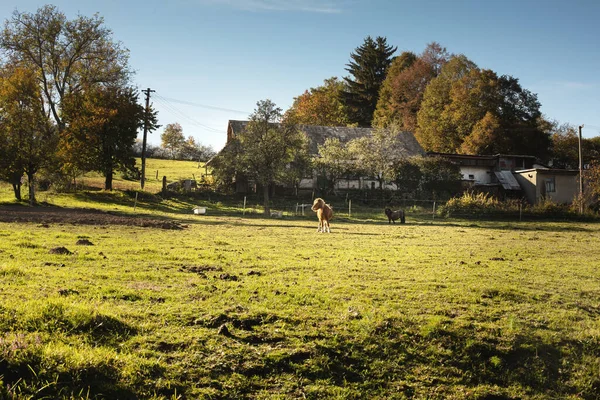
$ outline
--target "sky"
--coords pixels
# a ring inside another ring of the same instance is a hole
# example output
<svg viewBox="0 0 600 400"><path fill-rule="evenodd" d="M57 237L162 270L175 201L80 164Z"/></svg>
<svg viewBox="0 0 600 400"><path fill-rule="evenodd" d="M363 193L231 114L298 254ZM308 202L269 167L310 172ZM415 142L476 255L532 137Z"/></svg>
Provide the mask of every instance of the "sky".
<svg viewBox="0 0 600 400"><path fill-rule="evenodd" d="M160 135L167 124L180 122L185 136L193 136L197 142L211 146L217 151L225 145L227 122L231 119L246 119L255 110L257 101L271 98L284 112L307 89L321 85L326 78L347 76L346 66L353 51L369 36L385 36L389 44L399 47L397 55L404 51L422 52L428 43L437 41L451 53L465 55L480 67L518 78L522 87L536 93L547 118L576 126L584 124L583 137L600 136L600 0L502 0L420 0L169 0L54 0L54 4L71 19L79 14L89 16L97 12L113 32L113 40L121 42L130 52L130 66L135 72L133 83L140 90L150 88L155 91L151 97L162 127L149 135L149 143L160 145ZM14 11L33 12L48 2L33 0L1 0L0 18L5 21Z"/></svg>

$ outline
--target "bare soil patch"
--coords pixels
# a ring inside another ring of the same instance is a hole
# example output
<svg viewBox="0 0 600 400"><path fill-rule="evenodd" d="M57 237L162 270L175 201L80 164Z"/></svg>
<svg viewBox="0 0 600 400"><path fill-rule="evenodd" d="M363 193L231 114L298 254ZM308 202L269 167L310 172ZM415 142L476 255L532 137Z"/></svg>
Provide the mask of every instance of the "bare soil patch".
<svg viewBox="0 0 600 400"><path fill-rule="evenodd" d="M41 226L46 226L50 224L98 225L120 225L145 227L174 230L180 230L184 228L180 223L172 221L115 214L98 210L90 209L82 209L51 207L2 206L0 206L0 222L7 222L11 223L18 222L37 223Z"/></svg>

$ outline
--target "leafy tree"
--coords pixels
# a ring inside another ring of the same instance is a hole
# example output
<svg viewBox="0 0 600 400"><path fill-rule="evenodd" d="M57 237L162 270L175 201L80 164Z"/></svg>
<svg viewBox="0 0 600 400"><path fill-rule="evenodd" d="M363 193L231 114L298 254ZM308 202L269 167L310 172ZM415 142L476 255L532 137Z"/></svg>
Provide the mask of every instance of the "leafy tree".
<svg viewBox="0 0 600 400"><path fill-rule="evenodd" d="M426 91L423 103L418 115L419 128L417 132L417 138L426 150L445 152L467 152L476 151L486 154L504 153L521 154L531 154L540 157L545 157L550 144L548 133L540 129L540 105L535 94L521 88L517 79L509 76L498 76L493 71L474 68L465 68L462 73L446 76L443 67L441 75L434 79ZM446 65L456 67L451 62ZM464 62L463 67L469 67Z"/></svg>
<svg viewBox="0 0 600 400"><path fill-rule="evenodd" d="M417 128L415 136L421 145L426 151L447 152L453 152L460 143L449 119L443 113L445 108L450 102L450 94L453 83L461 79L472 70L478 68L475 64L463 55L459 55L451 58L442 68L439 75L430 82L425 90L420 108L417 114Z"/></svg>
<svg viewBox="0 0 600 400"><path fill-rule="evenodd" d="M222 177L226 179L234 179L242 174L251 177L262 186L264 199L264 212L267 216L270 212L270 200L269 195L270 187L280 179L289 163L293 161L295 152L303 145L303 134L292 124L285 120L282 121L282 110L270 100L258 101L256 108L244 130L236 137L229 141L221 155L213 165L217 177Z"/></svg>
<svg viewBox="0 0 600 400"><path fill-rule="evenodd" d="M190 160L199 161L206 161L215 155L214 150L209 146L205 146L197 142L193 136L189 136L182 145L179 153L179 157Z"/></svg>
<svg viewBox="0 0 600 400"><path fill-rule="evenodd" d="M47 5L42 7L34 14L15 11L11 19L7 21L0 37L0 47L7 59L19 62L34 70L40 85L43 98L43 106L47 114L52 116L60 132L65 128L61 107L63 101L66 96L97 84L124 86L130 77L128 65L128 51L118 42L113 42L111 30L105 27L103 19L96 14L92 17L78 16L70 21L55 6Z"/></svg>
<svg viewBox="0 0 600 400"><path fill-rule="evenodd" d="M413 64L417 60L417 56L411 52L403 52L401 55L394 58L387 72L386 77L382 84L377 105L374 114L372 125L376 127L384 128L393 121L398 119L398 111L391 105L394 92L393 83L399 75Z"/></svg>
<svg viewBox="0 0 600 400"><path fill-rule="evenodd" d="M352 160L354 160L356 170L376 178L379 184L379 188L383 191L383 186L385 182L391 181L394 174L394 164L408 156L400 138L401 132L399 126L395 125L384 129L381 128L373 130L370 135L355 139L349 142L348 146Z"/></svg>
<svg viewBox="0 0 600 400"><path fill-rule="evenodd" d="M431 80L438 75L442 67L448 60L448 54L445 48L434 42L428 45L422 54L417 58L411 53L403 53L404 57L399 56L392 66L398 61L407 66L401 69L390 67L381 91L373 123L374 126L385 127L394 124L399 124L401 129L414 132L417 125L417 112L419 111L425 89Z"/></svg>
<svg viewBox="0 0 600 400"><path fill-rule="evenodd" d="M339 140L339 138L330 138L332 137L326 139L324 143L318 146L318 157L314 160L315 165L326 177L329 184L329 189L335 192L335 187L338 181L353 171L354 167L350 152L346 145Z"/></svg>
<svg viewBox="0 0 600 400"><path fill-rule="evenodd" d="M346 108L341 100L342 93L346 85L336 77L325 80L323 85L309 90L294 99L294 103L286 113L286 119L296 124L300 124L324 126L345 126L349 124L348 114Z"/></svg>
<svg viewBox="0 0 600 400"><path fill-rule="evenodd" d="M171 158L175 159L178 154L183 150L186 142L181 125L178 123L174 123L172 124L168 124L161 135L161 146L167 151L171 154Z"/></svg>
<svg viewBox="0 0 600 400"><path fill-rule="evenodd" d="M50 162L56 146L56 133L43 112L42 98L35 74L31 70L13 65L5 66L0 75L0 129L2 133L0 141L0 176L13 185L14 193L17 200L21 200L20 187L23 174L27 174L29 190L29 200L31 204L35 204L35 174Z"/></svg>
<svg viewBox="0 0 600 400"><path fill-rule="evenodd" d="M300 134L297 140L297 145L290 149L291 157L289 162L281 172L278 181L284 184L288 184L294 187L296 195L298 194L299 185L302 179L312 170L313 164L309 149L309 140L305 134Z"/></svg>
<svg viewBox="0 0 600 400"><path fill-rule="evenodd" d="M363 127L370 127L379 96L379 92L386 75L388 68L392 62L391 57L397 48L387 44L387 39L383 37L377 37L374 41L369 35L360 47L356 48L354 53L351 54L351 60L347 65L346 69L352 76L344 78L348 88L343 93L343 102L348 109L350 123L355 123Z"/></svg>
<svg viewBox="0 0 600 400"><path fill-rule="evenodd" d="M238 137L234 137L228 141L224 148L217 154L211 162L212 174L217 184L223 189L231 188L236 180L242 178L245 172L240 163L242 149L240 141Z"/></svg>
<svg viewBox="0 0 600 400"><path fill-rule="evenodd" d="M462 175L460 171L460 166L440 157L416 157L413 160L420 170L420 177L419 188L427 198L430 193L433 200L443 197L451 197L460 191L461 185Z"/></svg>
<svg viewBox="0 0 600 400"><path fill-rule="evenodd" d="M103 87L97 86L83 92L66 96L63 106L66 128L61 134L61 155L66 164L85 171L97 171L103 174L105 178L105 190L112 190L112 183L114 170L135 171L135 162L133 150L138 130L143 126L145 113L144 109L138 102L138 94L130 88Z"/></svg>
<svg viewBox="0 0 600 400"><path fill-rule="evenodd" d="M398 192L405 194L413 194L418 190L422 176L422 172L414 156L409 158L401 158L394 161L391 167L391 176L394 183L396 184Z"/></svg>

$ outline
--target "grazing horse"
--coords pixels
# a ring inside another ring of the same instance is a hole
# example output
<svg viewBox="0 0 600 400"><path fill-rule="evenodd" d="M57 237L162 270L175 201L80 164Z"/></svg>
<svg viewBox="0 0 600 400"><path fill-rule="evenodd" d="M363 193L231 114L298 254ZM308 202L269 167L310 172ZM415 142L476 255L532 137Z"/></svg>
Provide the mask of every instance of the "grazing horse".
<svg viewBox="0 0 600 400"><path fill-rule="evenodd" d="M331 233L330 228L329 222L333 216L333 211L330 205L326 204L324 200L320 198L316 198L313 203L312 210L316 212L319 222L317 232L322 232L322 233L326 232Z"/></svg>
<svg viewBox="0 0 600 400"><path fill-rule="evenodd" d="M403 225L405 222L405 214L403 210L392 211L391 209L387 208L385 210L385 214L387 215L388 219L388 223L390 223L394 222L394 225L396 220L400 219L400 221Z"/></svg>

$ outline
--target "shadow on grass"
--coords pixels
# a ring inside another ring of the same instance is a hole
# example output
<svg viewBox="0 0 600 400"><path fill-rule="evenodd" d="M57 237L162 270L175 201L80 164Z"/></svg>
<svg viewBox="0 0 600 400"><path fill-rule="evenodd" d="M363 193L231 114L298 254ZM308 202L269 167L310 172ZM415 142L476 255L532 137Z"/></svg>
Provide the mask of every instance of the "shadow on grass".
<svg viewBox="0 0 600 400"><path fill-rule="evenodd" d="M302 341L313 345L290 349L283 354L279 352L255 358L248 352L242 360L234 359L213 369L211 374L216 380L223 379L235 372L259 382L267 382L283 373L292 374L306 384L326 382L330 386L351 388L378 398L384 398L391 393L421 398L433 388L441 389L440 398L454 394L452 388L458 386L472 390L480 399L517 399L524 394L552 398L564 398L570 395L585 398L594 398L600 385L600 378L593 376L593 369L585 369L585 346L580 342L549 342L532 332L497 338L496 332L475 332L468 328L442 326L424 327L408 320L388 319L375 326L363 336L337 334L303 337ZM582 368L590 375L585 379L577 380L583 372Z"/></svg>

